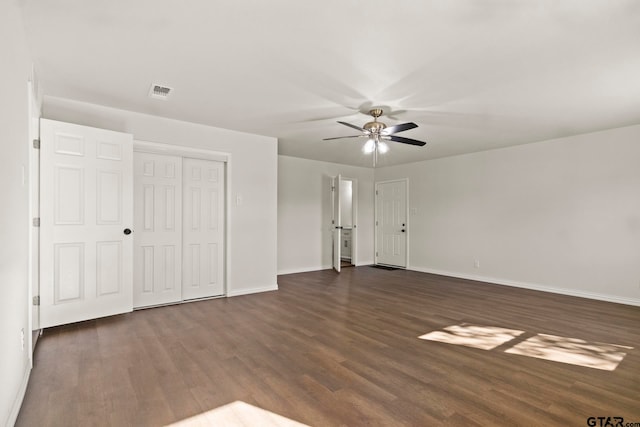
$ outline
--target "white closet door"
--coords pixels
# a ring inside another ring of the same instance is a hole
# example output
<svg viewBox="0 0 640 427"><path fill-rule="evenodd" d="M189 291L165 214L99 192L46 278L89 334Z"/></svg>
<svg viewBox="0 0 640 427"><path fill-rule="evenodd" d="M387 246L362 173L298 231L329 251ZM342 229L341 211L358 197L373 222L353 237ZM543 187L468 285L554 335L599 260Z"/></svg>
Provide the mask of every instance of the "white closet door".
<svg viewBox="0 0 640 427"><path fill-rule="evenodd" d="M224 162L183 158L183 296L184 300L224 295Z"/></svg>
<svg viewBox="0 0 640 427"><path fill-rule="evenodd" d="M134 222L135 226L134 241L134 290L133 303L135 308L178 302L182 300L182 161L182 157L136 152L134 156Z"/></svg>
<svg viewBox="0 0 640 427"><path fill-rule="evenodd" d="M47 120L41 120L41 276L41 299L40 324L42 328L132 311L133 236L124 232L133 226L132 135Z"/></svg>

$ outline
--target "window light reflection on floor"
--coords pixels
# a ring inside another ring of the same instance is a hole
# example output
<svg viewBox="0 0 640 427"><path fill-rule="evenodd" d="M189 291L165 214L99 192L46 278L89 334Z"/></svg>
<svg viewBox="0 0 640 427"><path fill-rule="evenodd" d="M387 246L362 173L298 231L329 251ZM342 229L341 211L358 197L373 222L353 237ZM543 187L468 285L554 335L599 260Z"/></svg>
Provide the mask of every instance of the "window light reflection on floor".
<svg viewBox="0 0 640 427"><path fill-rule="evenodd" d="M579 339L543 334L538 334L525 339L521 337L515 341L520 341L506 349L505 353L525 356L597 369L613 371L633 347L595 342L590 342ZM486 350L492 350L515 339L526 332L522 331L491 326L484 326L464 323L459 325L448 326L438 331L433 331L418 338L426 340L435 341Z"/></svg>
<svg viewBox="0 0 640 427"><path fill-rule="evenodd" d="M446 327L441 331L435 331L418 337L421 339L459 345L486 350L490 350L499 346L521 335L524 331L503 328L491 326L483 326L464 323L463 324Z"/></svg>
<svg viewBox="0 0 640 427"><path fill-rule="evenodd" d="M598 369L613 371L624 358L631 347L602 343L588 342L583 340L543 334L539 334L522 342L507 350L506 353L521 355Z"/></svg>
<svg viewBox="0 0 640 427"><path fill-rule="evenodd" d="M231 403L194 416L169 425L168 427L205 427L212 426L239 427L254 426L277 427L309 427L304 424L297 422L285 417L249 404L241 401L236 401Z"/></svg>

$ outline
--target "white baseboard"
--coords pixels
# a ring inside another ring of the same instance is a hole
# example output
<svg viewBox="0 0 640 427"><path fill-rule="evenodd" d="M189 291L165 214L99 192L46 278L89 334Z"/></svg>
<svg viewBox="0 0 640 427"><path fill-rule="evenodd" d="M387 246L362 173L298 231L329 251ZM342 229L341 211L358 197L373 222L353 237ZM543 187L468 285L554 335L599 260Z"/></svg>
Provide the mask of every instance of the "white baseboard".
<svg viewBox="0 0 640 427"><path fill-rule="evenodd" d="M231 297L251 294L272 291L278 291L278 284L273 285L265 287L245 289L235 290L227 292L227 297Z"/></svg>
<svg viewBox="0 0 640 427"><path fill-rule="evenodd" d="M622 297L611 295L590 292L572 289L560 288L552 287L544 285L500 279L489 277L459 273L432 269L410 266L406 268L409 270L440 275L488 283L521 288L578 297L616 303L635 306L640 306L640 299Z"/></svg>
<svg viewBox="0 0 640 427"><path fill-rule="evenodd" d="M376 263L372 260L366 260L364 261L360 261L354 265L358 266L363 266L372 265Z"/></svg>
<svg viewBox="0 0 640 427"><path fill-rule="evenodd" d="M333 268L332 265L326 265L324 266L304 267L300 268L288 269L280 270L276 273L279 275L283 275L301 273L307 272L324 270Z"/></svg>
<svg viewBox="0 0 640 427"><path fill-rule="evenodd" d="M5 426L14 426L17 420L26 392L30 376L31 371L31 367L27 367L25 371L23 379L15 399Z"/></svg>
<svg viewBox="0 0 640 427"><path fill-rule="evenodd" d="M316 266L312 267L308 267L289 269L279 270L277 274L279 275L283 275L301 273L317 271L332 269L334 265L328 264L329 265ZM363 261L359 260L353 265L358 266L363 266L375 264L373 260L367 260Z"/></svg>

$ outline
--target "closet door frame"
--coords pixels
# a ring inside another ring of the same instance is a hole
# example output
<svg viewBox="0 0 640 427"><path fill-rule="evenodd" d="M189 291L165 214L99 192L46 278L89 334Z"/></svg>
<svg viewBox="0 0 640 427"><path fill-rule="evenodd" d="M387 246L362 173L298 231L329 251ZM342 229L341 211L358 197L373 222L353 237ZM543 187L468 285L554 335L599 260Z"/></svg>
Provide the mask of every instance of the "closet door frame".
<svg viewBox="0 0 640 427"><path fill-rule="evenodd" d="M225 216L223 228L224 228L224 271L223 275L224 285L224 294L221 296L228 296L229 284L229 274L231 261L230 250L231 235L230 230L231 184L231 153L202 149L168 144L137 140L133 140L133 152L140 152L192 158L197 159L217 161L224 163L225 168L225 181L224 188L225 194L224 198L225 204L224 214Z"/></svg>

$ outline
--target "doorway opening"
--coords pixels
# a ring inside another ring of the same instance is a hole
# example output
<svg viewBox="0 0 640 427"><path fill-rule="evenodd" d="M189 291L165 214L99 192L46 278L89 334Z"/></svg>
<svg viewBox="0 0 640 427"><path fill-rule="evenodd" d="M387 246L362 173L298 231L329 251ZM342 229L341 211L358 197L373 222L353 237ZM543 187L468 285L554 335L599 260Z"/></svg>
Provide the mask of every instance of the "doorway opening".
<svg viewBox="0 0 640 427"><path fill-rule="evenodd" d="M353 217L353 180L343 178L340 182L341 212L342 235L341 240L341 267L352 267L354 259L352 255L353 243L353 226L354 222Z"/></svg>
<svg viewBox="0 0 640 427"><path fill-rule="evenodd" d="M336 271L340 273L341 268L356 266L357 230L356 226L357 210L357 180L339 176L333 178L332 192L333 210L333 266Z"/></svg>

